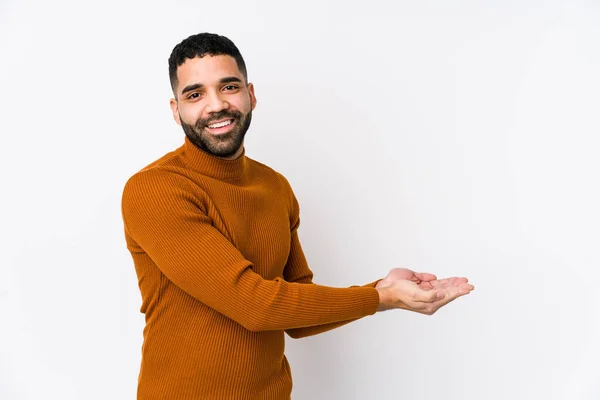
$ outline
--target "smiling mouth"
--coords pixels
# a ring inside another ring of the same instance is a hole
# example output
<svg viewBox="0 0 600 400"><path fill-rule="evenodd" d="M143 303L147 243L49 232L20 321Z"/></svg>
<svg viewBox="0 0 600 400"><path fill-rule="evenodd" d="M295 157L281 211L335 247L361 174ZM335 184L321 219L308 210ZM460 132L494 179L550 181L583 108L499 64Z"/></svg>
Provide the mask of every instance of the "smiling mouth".
<svg viewBox="0 0 600 400"><path fill-rule="evenodd" d="M206 126L211 129L216 129L225 127L230 125L235 121L232 119L229 119L222 121L214 123Z"/></svg>

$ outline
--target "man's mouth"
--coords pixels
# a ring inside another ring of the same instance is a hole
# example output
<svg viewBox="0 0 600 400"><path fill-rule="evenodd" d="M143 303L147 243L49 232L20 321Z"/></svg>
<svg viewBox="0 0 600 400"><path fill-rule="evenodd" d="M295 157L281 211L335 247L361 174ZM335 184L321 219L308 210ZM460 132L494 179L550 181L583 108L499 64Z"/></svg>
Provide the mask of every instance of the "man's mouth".
<svg viewBox="0 0 600 400"><path fill-rule="evenodd" d="M228 119L221 121L217 122L207 125L208 128L212 129L216 129L225 127L232 124L235 121L232 119Z"/></svg>

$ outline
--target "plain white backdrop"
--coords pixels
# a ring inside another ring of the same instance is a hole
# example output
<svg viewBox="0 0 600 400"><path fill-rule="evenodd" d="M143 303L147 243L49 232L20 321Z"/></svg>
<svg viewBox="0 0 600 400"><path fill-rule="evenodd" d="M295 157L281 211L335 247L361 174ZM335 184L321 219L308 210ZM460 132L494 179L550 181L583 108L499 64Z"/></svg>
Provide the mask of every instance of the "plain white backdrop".
<svg viewBox="0 0 600 400"><path fill-rule="evenodd" d="M1 231L0 274L0 399L121 400L135 398L144 321L133 263L125 246L120 210L122 187L131 174L183 142L183 133L170 117L167 60L173 46L191 34L206 31L230 36L243 53L259 101L246 142L247 155L283 173L291 183L301 204L300 238L317 283L338 286L363 284L384 276L392 267L406 267L445 276L468 276L477 289L430 317L398 311L377 314L319 336L286 342L292 368L295 399L523 399L600 400L600 298L597 293L600 274L600 118L600 5L594 1L305 1L301 2L243 1L100 2L3 0L0 6L0 133Z"/></svg>

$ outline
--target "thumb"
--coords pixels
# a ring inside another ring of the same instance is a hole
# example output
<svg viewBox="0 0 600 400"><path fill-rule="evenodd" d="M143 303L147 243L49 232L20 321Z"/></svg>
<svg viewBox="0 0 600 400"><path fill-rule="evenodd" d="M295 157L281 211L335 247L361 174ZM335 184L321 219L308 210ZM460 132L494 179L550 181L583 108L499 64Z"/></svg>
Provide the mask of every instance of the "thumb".
<svg viewBox="0 0 600 400"><path fill-rule="evenodd" d="M378 288L386 287L387 286L391 286L392 283L387 278L383 278L378 281L375 287Z"/></svg>

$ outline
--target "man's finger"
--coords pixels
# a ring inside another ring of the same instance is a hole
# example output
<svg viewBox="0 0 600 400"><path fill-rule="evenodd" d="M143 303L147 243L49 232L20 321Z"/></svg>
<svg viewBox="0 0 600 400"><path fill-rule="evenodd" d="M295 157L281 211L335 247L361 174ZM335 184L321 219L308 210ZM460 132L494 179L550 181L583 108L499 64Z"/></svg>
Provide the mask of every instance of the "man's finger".
<svg viewBox="0 0 600 400"><path fill-rule="evenodd" d="M444 305L452 301L457 298L470 293L474 286L466 283L458 285L451 285L441 290L445 293L445 296L441 302Z"/></svg>
<svg viewBox="0 0 600 400"><path fill-rule="evenodd" d="M413 293L413 301L418 302L431 303L442 300L446 295L443 291L435 290L426 290L419 288Z"/></svg>
<svg viewBox="0 0 600 400"><path fill-rule="evenodd" d="M461 294L467 294L474 290L474 286L470 284L465 283L465 284L460 285L459 288L458 288Z"/></svg>
<svg viewBox="0 0 600 400"><path fill-rule="evenodd" d="M431 281L432 286L436 288L444 288L452 286L459 286L468 282L468 279L464 277L459 278L457 277L450 277L452 278L438 279L440 280Z"/></svg>
<svg viewBox="0 0 600 400"><path fill-rule="evenodd" d="M426 282L433 281L437 279L436 275L428 273L415 273L415 276L420 280Z"/></svg>

